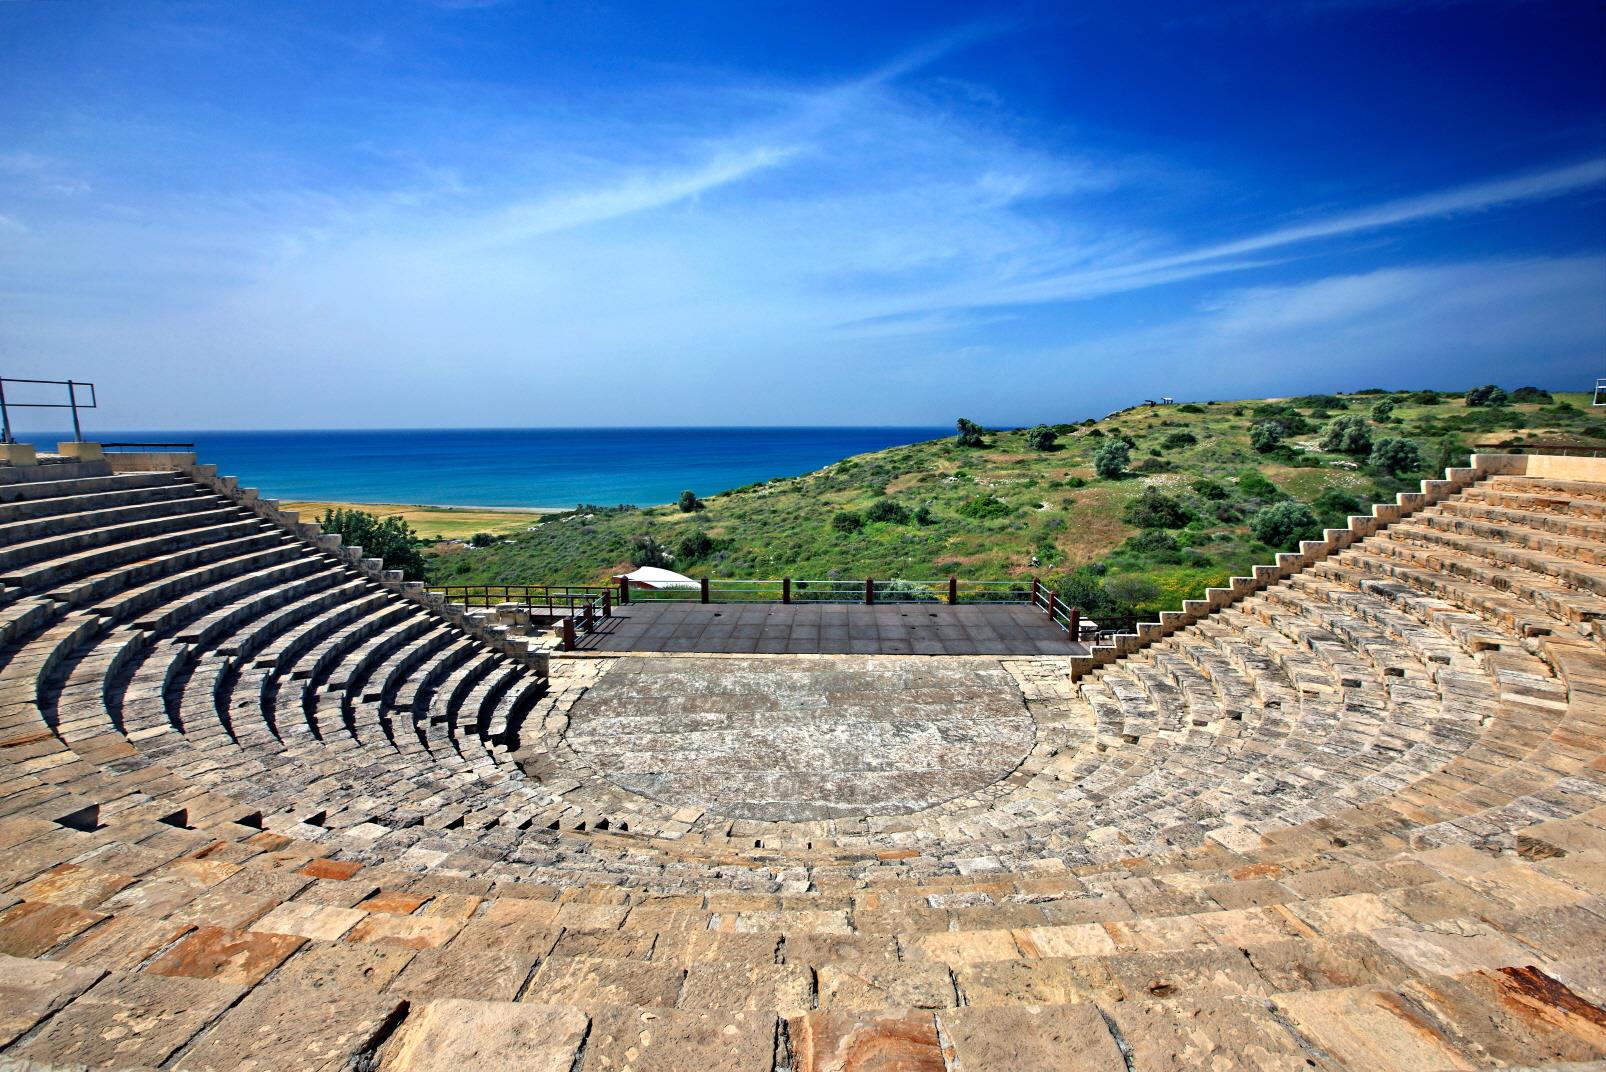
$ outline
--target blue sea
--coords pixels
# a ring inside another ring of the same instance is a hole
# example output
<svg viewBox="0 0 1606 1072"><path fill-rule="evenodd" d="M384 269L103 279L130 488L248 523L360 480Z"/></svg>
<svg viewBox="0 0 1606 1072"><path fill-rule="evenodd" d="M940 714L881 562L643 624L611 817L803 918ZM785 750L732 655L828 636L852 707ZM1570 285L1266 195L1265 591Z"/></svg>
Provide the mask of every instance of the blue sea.
<svg viewBox="0 0 1606 1072"><path fill-rule="evenodd" d="M567 508L580 503L649 505L673 501L686 488L704 496L754 482L802 474L854 454L951 435L953 428L865 427L794 427L786 428L642 428L293 431L84 432L86 440L194 442L200 460L275 499L382 503Z"/></svg>

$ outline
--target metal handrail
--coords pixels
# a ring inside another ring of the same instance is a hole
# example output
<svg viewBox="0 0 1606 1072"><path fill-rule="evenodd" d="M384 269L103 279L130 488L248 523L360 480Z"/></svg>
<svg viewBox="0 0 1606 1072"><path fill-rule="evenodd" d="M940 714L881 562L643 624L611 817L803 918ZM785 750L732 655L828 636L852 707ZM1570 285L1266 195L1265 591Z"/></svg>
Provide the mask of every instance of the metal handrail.
<svg viewBox="0 0 1606 1072"><path fill-rule="evenodd" d="M98 399L94 383L85 381L32 379L28 378L0 377L0 436L6 444L14 443L9 414L10 408L66 408L72 411L74 442L82 442L81 428L78 413L79 409L98 408ZM4 389L6 383L17 384L42 384L64 386L68 387L68 403L24 403L7 401ZM77 399L77 388L88 387L91 399L85 404Z"/></svg>

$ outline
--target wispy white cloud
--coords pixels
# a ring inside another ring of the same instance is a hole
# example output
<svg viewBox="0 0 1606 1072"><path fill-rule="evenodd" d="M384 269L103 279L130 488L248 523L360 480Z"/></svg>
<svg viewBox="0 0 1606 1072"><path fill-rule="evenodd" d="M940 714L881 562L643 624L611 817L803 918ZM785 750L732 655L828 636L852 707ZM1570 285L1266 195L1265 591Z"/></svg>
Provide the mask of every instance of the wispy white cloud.
<svg viewBox="0 0 1606 1072"><path fill-rule="evenodd" d="M1206 276L1265 266L1270 260L1249 257L1325 239L1338 238L1587 191L1606 193L1606 159L1596 159L1541 171L1470 184L1396 200L1179 252L1024 281L969 296L954 295L944 299L965 304L1014 304L1081 299L1141 289Z"/></svg>

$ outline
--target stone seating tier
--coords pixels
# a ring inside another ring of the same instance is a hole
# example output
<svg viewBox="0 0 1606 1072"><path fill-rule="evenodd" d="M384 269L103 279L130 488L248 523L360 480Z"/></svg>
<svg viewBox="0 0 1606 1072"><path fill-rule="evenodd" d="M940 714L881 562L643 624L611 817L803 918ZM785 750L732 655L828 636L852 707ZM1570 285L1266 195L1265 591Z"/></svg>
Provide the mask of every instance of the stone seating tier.
<svg viewBox="0 0 1606 1072"><path fill-rule="evenodd" d="M75 480L0 480L0 900L0 1066L171 1068L545 1068L852 1069L1395 1068L1568 1067L1605 1058L1606 668L1601 530L1606 483L1524 473L1504 460L1457 473L1232 593L1072 674L1069 658L679 657L540 661L402 589L398 578L207 471L90 473ZM794 733L818 686L842 710L876 710L896 696L939 755L967 757L944 705L989 703L1001 688L1033 726L1012 771L953 796L930 784L906 808L796 820L721 814L733 783L766 784L742 753L650 785L631 772L701 762L697 750L636 765L690 719L758 744L793 788L818 767Z"/></svg>

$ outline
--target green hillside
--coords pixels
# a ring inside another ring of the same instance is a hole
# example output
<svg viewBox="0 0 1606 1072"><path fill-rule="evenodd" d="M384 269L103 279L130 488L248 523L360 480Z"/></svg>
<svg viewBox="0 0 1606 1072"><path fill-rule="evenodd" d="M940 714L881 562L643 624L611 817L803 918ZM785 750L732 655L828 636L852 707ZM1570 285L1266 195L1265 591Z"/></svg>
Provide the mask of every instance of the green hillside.
<svg viewBox="0 0 1606 1072"><path fill-rule="evenodd" d="M430 583L595 583L663 551L666 565L695 577L808 579L909 578L1001 579L1039 575L1089 609L1112 613L1168 609L1365 507L1465 459L1475 444L1516 439L1606 444L1606 419L1586 395L1513 392L1508 401L1471 406L1463 394L1367 391L1346 395L1134 407L1100 420L1052 426L1058 442L1043 451L1041 430L986 431L976 447L952 437L852 457L806 475L711 494L691 513L670 505L647 508L581 508L485 546L440 550L429 558ZM1129 459L1115 475L1099 475L1095 457L1104 451L1106 473L1125 442ZM1385 439L1407 444L1375 449Z"/></svg>

